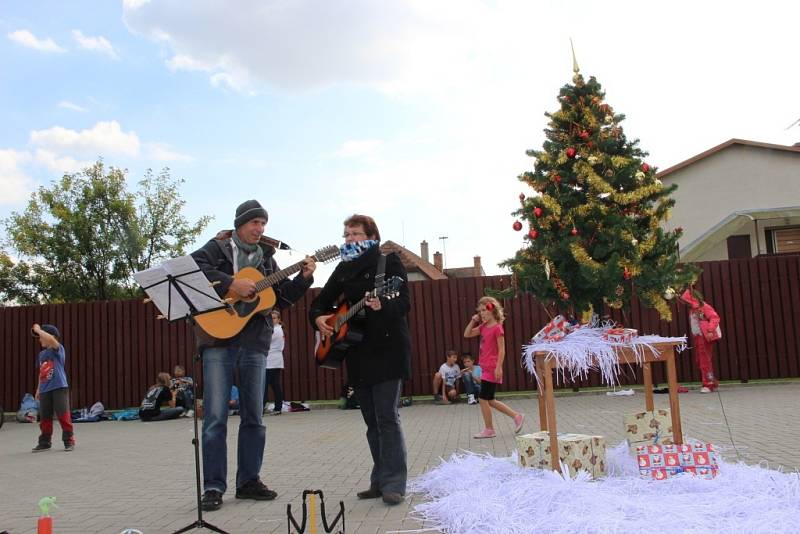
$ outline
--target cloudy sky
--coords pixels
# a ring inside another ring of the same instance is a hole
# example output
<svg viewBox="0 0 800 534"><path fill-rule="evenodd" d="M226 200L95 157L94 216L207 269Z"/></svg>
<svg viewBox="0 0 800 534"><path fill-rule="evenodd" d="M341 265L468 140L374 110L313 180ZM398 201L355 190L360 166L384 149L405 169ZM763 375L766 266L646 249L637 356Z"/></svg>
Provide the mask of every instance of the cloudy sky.
<svg viewBox="0 0 800 534"><path fill-rule="evenodd" d="M170 167L174 176L186 179L187 217L216 216L201 241L231 225L236 205L247 198L258 198L270 212L269 233L306 252L341 240L341 221L354 211L374 215L384 236L417 251L423 238L445 253L447 267L469 266L478 254L490 275L501 272L495 265L515 252L523 237L511 229L518 194L524 190L515 176L533 167L524 150L542 147L545 111L557 109L556 94L573 74L569 38L573 38L582 73L599 78L614 109L627 115L624 130L650 152L649 163L663 169L734 137L790 145L800 140L800 126L786 128L800 117L800 70L798 66L800 4L767 0L756 2L529 1L471 0L232 0L0 1L0 219L22 209L33 190L102 157L107 164L129 169L129 179L135 183L147 168Z"/></svg>

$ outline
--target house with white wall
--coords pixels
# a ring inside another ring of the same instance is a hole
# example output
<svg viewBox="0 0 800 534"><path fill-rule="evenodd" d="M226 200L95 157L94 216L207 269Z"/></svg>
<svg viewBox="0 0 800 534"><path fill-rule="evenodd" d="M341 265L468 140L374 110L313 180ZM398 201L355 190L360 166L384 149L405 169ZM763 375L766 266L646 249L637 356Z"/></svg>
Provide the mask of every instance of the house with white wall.
<svg viewBox="0 0 800 534"><path fill-rule="evenodd" d="M778 145L738 139L732 139L660 172L658 176L665 185L677 184L679 189L672 195L676 202L670 220L665 223L666 230L683 227L683 234L678 244L682 261L703 261L748 258L765 254L800 253L800 143L793 146Z"/></svg>

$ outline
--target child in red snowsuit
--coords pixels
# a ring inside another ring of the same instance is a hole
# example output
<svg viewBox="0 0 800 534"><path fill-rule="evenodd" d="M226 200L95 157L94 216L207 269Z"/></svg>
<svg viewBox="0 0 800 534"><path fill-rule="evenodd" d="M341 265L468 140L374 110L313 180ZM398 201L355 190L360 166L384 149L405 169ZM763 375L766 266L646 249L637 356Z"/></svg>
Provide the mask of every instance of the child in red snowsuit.
<svg viewBox="0 0 800 534"><path fill-rule="evenodd" d="M693 346L695 353L695 359L701 373L702 384L701 393L708 393L717 389L718 383L714 374L712 359L712 343L721 339L720 318L714 308L704 301L701 294L693 289L687 289L681 296L681 300L691 306L690 321L693 338Z"/></svg>

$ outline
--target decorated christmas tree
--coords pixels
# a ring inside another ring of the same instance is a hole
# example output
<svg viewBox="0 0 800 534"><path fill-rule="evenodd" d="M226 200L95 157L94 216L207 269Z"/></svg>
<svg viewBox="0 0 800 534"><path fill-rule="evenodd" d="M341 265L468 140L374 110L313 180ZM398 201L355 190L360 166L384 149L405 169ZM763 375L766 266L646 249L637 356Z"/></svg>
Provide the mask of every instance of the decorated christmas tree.
<svg viewBox="0 0 800 534"><path fill-rule="evenodd" d="M628 140L620 124L625 118L605 102L601 86L594 77L584 80L575 61L573 83L562 87L558 97L560 109L546 115L550 120L542 150L530 150L527 154L535 159L533 172L525 172L518 178L535 191L518 195L522 206L514 212L513 230L524 231L524 245L515 256L501 264L512 269L512 291L533 293L544 305L568 317L585 318L590 311L601 314L603 303L615 309L626 308L635 295L644 306L656 309L664 320L671 320L670 300L678 289L693 281L699 272L695 266L679 264L677 241L683 230L664 231L660 223L670 217L670 210L676 201L669 196L678 186L665 187L657 177L655 167L646 161L647 153L638 148L638 139Z"/></svg>

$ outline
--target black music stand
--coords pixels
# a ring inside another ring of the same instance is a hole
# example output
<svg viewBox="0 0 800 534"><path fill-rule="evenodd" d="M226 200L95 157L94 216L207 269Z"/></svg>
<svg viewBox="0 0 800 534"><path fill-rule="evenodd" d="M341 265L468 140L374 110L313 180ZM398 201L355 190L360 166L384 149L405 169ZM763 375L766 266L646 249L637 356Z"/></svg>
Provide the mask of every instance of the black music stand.
<svg viewBox="0 0 800 534"><path fill-rule="evenodd" d="M152 301L162 313L158 318L165 318L172 322L182 319L194 325L194 317L206 313L231 307L226 302L218 297L213 289L211 284L190 256L184 256L166 262L160 266L136 273L134 277L149 297L148 301ZM194 432L192 442L194 449L196 484L197 518L194 522L174 532L178 534L195 529L206 528L220 534L229 533L209 523L203 519L201 500L201 481L198 430L198 396L195 388L194 402L193 425ZM198 377L198 364L202 357L202 350L194 356L193 368L194 376Z"/></svg>

